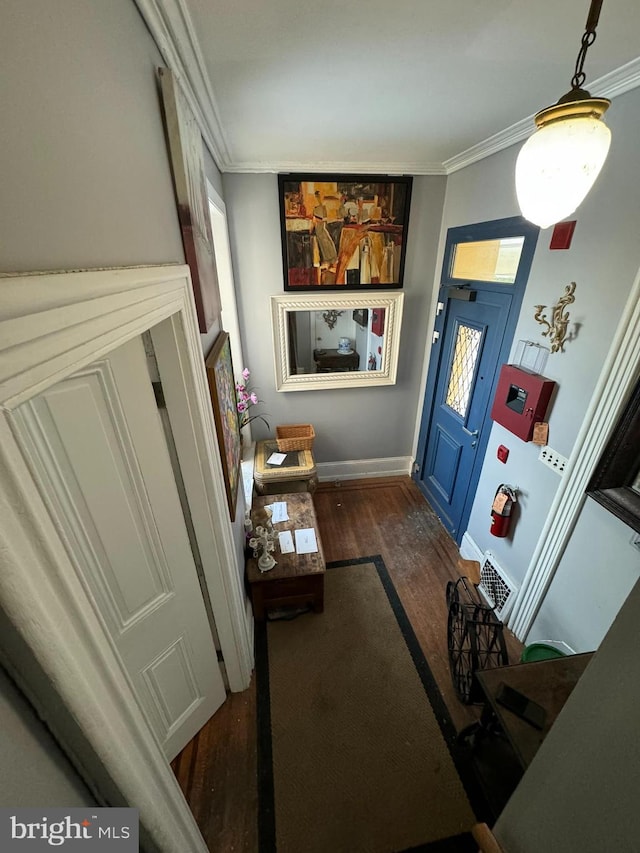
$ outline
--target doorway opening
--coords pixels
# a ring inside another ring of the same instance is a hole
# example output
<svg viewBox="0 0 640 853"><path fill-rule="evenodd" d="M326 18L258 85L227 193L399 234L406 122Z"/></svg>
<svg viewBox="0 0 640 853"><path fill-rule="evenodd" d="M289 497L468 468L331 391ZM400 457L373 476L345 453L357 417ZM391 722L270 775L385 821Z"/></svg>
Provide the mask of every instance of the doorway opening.
<svg viewBox="0 0 640 853"><path fill-rule="evenodd" d="M471 511L491 428L489 413L501 365L508 357L540 229L520 217L504 219L451 228L447 234L430 362L420 427L414 479L452 537L460 544Z"/></svg>
<svg viewBox="0 0 640 853"><path fill-rule="evenodd" d="M69 751L72 758L87 745L87 752L99 757L99 766L86 774L97 790L107 776L124 804L135 804L152 843L164 850L204 851L204 842L178 789L159 741L149 725L119 655L68 550L46 489L31 466L21 415L22 407L67 377L71 377L147 331L151 331L192 517L232 691L249 686L253 660L250 627L241 579L234 569L236 555L204 373L198 366L202 358L187 266L173 266L11 276L3 280L6 302L0 309L0 372L2 376L0 407L0 502L3 507L3 568L0 585L0 606L40 669L36 677L26 676L29 692L46 706L50 697L40 673L52 684L80 736ZM71 418L73 413L61 406L61 417ZM18 668L22 660L17 656L11 660Z"/></svg>

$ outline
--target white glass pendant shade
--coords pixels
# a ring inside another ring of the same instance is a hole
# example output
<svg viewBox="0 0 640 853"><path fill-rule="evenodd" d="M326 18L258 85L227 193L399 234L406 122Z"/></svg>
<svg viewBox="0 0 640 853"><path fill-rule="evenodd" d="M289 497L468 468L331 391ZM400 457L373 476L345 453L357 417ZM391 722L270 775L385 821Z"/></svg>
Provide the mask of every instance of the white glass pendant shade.
<svg viewBox="0 0 640 853"><path fill-rule="evenodd" d="M528 220L544 228L556 223L573 213L583 200L594 183L604 163L610 146L611 134L607 126L597 117L587 115L560 119L544 125L527 140L519 154L516 166L516 192L522 215Z"/></svg>

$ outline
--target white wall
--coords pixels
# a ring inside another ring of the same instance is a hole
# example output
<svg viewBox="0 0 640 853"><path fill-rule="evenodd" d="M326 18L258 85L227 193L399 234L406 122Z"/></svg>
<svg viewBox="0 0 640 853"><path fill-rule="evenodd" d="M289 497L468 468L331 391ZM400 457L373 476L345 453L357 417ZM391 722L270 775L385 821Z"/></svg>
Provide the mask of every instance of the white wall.
<svg viewBox="0 0 640 853"><path fill-rule="evenodd" d="M571 539L561 561L548 594L527 638L528 643L556 639L555 634L561 628L563 641L576 651L581 652L598 648L624 600L640 576L640 552L630 545L633 534L631 529L593 500L587 498Z"/></svg>
<svg viewBox="0 0 640 853"><path fill-rule="evenodd" d="M245 357L264 405L260 410L266 413L272 433L276 424L313 423L315 430L314 456L319 463L394 457L411 454L435 266L436 250L441 218L445 179L441 177L419 177L414 179L407 247L404 289L405 301L397 385L388 387L325 391L276 392L275 385L269 296L283 292L283 269L278 207L278 191L276 175L224 174L223 183L228 212L240 319ZM266 437L268 430L258 422L253 436L258 439Z"/></svg>
<svg viewBox="0 0 640 853"><path fill-rule="evenodd" d="M575 214L577 225L569 251L550 251L551 228L540 234L514 342L524 338L545 344L541 327L533 319L536 304L554 305L570 281L577 281L576 302L569 308L574 339L565 344L565 352L550 355L545 373L559 384L548 418L550 426L549 445L566 457L570 454L640 262L640 246L637 235L640 210L640 172L638 168L637 138L640 132L640 89L616 98L606 118L614 136L610 156L590 196ZM519 585L523 579L560 480L556 474L537 460L539 448L522 442L499 425L494 425L467 531L482 551L491 548L501 564ZM579 522L556 582L552 585L535 630L535 638L574 640L580 648L595 648L638 574L638 553L629 547L626 529L600 507L591 506L588 511L598 521L597 529L605 544L600 555L592 545L589 521ZM448 227L518 214L512 175L519 145L454 174L448 178L442 239ZM489 535L489 511L496 488L502 481L517 485L521 492L520 505L512 536L502 540ZM511 450L506 466L496 459L496 448L503 443ZM616 565L593 563L608 550L616 555ZM601 588L607 583L607 606L600 603Z"/></svg>
<svg viewBox="0 0 640 853"><path fill-rule="evenodd" d="M221 174L211 155L203 141L203 146L204 168L206 176L213 186L216 192L222 197L222 179ZM221 329L221 325L219 321L215 321L212 325L208 332L201 335L201 346L206 359Z"/></svg>

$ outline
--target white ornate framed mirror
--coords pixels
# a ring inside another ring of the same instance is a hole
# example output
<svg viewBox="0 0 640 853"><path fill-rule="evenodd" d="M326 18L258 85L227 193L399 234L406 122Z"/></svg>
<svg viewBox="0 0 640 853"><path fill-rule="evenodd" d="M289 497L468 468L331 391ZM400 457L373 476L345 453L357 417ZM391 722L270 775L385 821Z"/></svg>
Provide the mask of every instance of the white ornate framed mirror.
<svg viewBox="0 0 640 853"><path fill-rule="evenodd" d="M397 371L404 293L400 291L364 291L341 294L335 292L273 295L271 301L276 387L278 391L348 388L395 384Z"/></svg>

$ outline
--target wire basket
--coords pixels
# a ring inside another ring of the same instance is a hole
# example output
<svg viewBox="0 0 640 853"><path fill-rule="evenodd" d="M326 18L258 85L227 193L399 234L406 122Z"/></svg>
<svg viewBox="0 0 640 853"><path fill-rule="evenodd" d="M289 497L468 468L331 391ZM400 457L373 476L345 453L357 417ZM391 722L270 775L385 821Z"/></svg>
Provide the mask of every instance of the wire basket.
<svg viewBox="0 0 640 853"><path fill-rule="evenodd" d="M276 439L279 451L284 452L296 450L311 450L313 446L313 442L315 438L315 432L312 424L297 424L295 425L282 425L276 426Z"/></svg>
<svg viewBox="0 0 640 853"><path fill-rule="evenodd" d="M499 666L505 666L509 663L505 640L503 634L503 624L495 614L494 610L484 602L478 592L476 585L469 582L466 577L461 577L455 582L449 581L446 588L446 598L448 606L447 638L449 662L453 685L459 697L466 705L482 701L482 691L475 677L476 671Z"/></svg>

